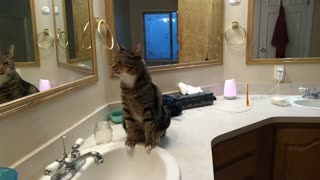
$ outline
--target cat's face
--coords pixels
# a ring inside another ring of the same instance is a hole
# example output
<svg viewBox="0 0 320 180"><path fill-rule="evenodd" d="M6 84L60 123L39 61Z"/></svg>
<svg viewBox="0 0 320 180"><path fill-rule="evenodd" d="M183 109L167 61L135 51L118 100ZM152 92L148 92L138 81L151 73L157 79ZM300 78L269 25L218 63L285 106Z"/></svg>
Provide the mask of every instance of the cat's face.
<svg viewBox="0 0 320 180"><path fill-rule="evenodd" d="M14 47L13 45L9 47L7 51L6 51L2 54L1 52L0 55L0 76L7 75L9 76L15 74L15 63L13 58L14 56Z"/></svg>
<svg viewBox="0 0 320 180"><path fill-rule="evenodd" d="M139 44L134 50L128 50L126 49L122 46L118 44L118 53L115 57L114 64L112 65L112 69L114 73L119 75L123 74L136 75L141 67L144 63L144 62L141 58L141 49Z"/></svg>

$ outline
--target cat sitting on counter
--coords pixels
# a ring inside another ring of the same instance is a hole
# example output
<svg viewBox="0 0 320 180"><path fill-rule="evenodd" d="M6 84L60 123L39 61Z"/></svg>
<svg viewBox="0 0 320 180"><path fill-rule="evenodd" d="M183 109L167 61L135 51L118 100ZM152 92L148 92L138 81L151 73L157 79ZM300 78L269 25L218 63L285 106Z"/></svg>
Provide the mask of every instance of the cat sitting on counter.
<svg viewBox="0 0 320 180"><path fill-rule="evenodd" d="M118 52L115 57L115 61L112 67L113 72L120 77L121 98L124 112L123 117L124 119L123 126L127 134L126 145L130 151L138 142L144 142L147 151L152 150L155 146L155 144L159 142L161 137L165 135L171 121L171 110L163 105L162 94L158 87L152 83L152 80L145 63L141 56L141 44L138 44L134 50L128 50L118 43Z"/></svg>

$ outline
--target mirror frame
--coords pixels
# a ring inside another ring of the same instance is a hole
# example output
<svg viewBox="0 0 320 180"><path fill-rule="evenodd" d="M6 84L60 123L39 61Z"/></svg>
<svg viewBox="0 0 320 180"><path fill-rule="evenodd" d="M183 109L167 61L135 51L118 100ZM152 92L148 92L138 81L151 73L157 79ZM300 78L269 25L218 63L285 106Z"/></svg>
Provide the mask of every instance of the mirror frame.
<svg viewBox="0 0 320 180"><path fill-rule="evenodd" d="M70 60L69 55L68 47L64 48L66 49L59 48L57 37L58 32L57 31L57 21L55 15L53 15L54 29L54 31L56 39L56 50L57 62L59 67L67 68L79 71L85 73L89 74L93 74L94 72L93 67L90 69L78 66L73 63L76 63L85 61L84 59L88 57L83 57ZM67 23L66 14L66 8L65 1L63 1L62 5L63 13L65 16L63 17L64 23L64 27L65 27L64 31L67 32L66 30L67 26L66 21ZM66 62L62 62L60 61L59 52L60 49L66 52ZM52 7L55 7L55 0L52 0ZM65 38L69 39L68 38L68 33L67 35ZM92 45L90 50L92 51ZM90 23L91 25L91 22ZM93 62L92 63L93 65Z"/></svg>
<svg viewBox="0 0 320 180"><path fill-rule="evenodd" d="M248 10L247 29L247 39L246 54L247 52L246 59L246 63L249 64L291 64L310 63L320 63L320 57L312 57L302 58L304 57L296 58L252 58L253 33L254 29L254 2L256 0L248 0Z"/></svg>
<svg viewBox="0 0 320 180"><path fill-rule="evenodd" d="M20 67L40 67L40 52L39 48L37 44L38 41L37 26L35 11L35 5L34 0L29 0L30 5L30 9L31 15L30 13L32 23L32 27L33 41L34 52L35 58L33 62L16 62L16 66L19 68Z"/></svg>
<svg viewBox="0 0 320 180"><path fill-rule="evenodd" d="M224 9L225 9L223 1L218 0L222 8L220 9L219 13L221 16L220 21L217 23L221 24L220 28L218 32L220 40L219 51L218 59L214 59L210 61L196 62L185 63L177 64L162 65L156 66L149 66L147 67L149 72L157 72L164 71L181 69L199 67L207 66L212 65L222 65L223 63L223 57L224 37L223 25L224 23ZM106 20L109 26L114 37L116 39L115 34L113 6L113 0L105 0ZM109 65L112 66L114 57L116 53L116 48L114 48L109 54ZM115 77L115 76L111 71L111 77ZM179 16L179 14L177 11L177 16ZM179 39L178 37L178 41L179 43Z"/></svg>
<svg viewBox="0 0 320 180"><path fill-rule="evenodd" d="M98 78L97 71L96 49L95 28L95 19L93 15L93 4L92 0L88 0L90 27L91 36L92 52L93 66L92 64L93 70L93 75L88 76L78 80L71 82L65 84L51 89L47 91L40 92L27 96L8 102L0 105L0 118L9 116L10 115L19 111L24 110L33 106L34 105L42 102L57 96L62 95L75 90L91 84L97 82Z"/></svg>

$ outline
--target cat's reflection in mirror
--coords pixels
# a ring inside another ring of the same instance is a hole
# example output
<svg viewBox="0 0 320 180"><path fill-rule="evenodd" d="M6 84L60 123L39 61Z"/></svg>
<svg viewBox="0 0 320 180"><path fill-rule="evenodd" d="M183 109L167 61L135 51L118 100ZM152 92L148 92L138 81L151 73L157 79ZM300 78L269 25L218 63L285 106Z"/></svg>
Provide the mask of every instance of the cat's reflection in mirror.
<svg viewBox="0 0 320 180"><path fill-rule="evenodd" d="M27 82L20 77L16 70L14 58L14 45L9 45L11 46L3 51L0 51L0 103L4 103L13 100L29 95L34 93L39 92L39 91L36 86L33 85Z"/></svg>

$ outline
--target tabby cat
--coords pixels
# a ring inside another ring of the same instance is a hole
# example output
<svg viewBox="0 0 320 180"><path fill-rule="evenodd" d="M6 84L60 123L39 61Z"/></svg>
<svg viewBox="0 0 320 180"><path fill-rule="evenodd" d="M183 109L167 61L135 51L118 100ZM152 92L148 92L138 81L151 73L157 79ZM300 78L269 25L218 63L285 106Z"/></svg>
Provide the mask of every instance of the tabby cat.
<svg viewBox="0 0 320 180"><path fill-rule="evenodd" d="M11 45L2 55L0 51L0 103L4 103L25 96L35 93L40 91L35 87L35 86L23 80L17 72L16 73L14 58L13 60L14 54L14 45Z"/></svg>
<svg viewBox="0 0 320 180"><path fill-rule="evenodd" d="M149 151L155 147L155 143L160 141L160 137L164 136L170 124L170 111L162 105L162 95L157 86L152 83L152 79L148 72L144 61L141 57L141 46L139 43L135 49L136 50L127 50L122 46L118 44L118 49L119 51L115 58L115 61L112 67L114 73L119 75L121 84L121 94L124 116L123 126L127 134L126 146L132 149L137 142L144 142L147 151Z"/></svg>

